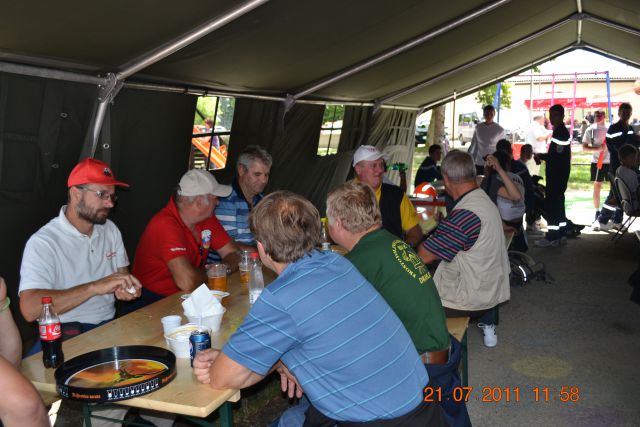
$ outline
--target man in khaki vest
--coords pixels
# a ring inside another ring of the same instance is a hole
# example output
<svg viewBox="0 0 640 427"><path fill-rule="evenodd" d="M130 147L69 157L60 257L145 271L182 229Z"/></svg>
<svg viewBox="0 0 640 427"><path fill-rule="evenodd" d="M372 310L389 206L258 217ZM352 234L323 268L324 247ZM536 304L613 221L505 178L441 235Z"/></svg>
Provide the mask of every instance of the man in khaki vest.
<svg viewBox="0 0 640 427"><path fill-rule="evenodd" d="M422 260L427 264L440 260L434 278L447 317L458 317L467 316L478 320L478 326L484 330L484 344L490 348L498 344L495 330L494 307L510 298L509 277L509 268L502 222L496 206L482 189L477 186L475 166L471 156L464 152L451 151L442 162L442 172L446 191L453 199L455 203L447 218L442 220L432 235L420 246L418 253Z"/></svg>

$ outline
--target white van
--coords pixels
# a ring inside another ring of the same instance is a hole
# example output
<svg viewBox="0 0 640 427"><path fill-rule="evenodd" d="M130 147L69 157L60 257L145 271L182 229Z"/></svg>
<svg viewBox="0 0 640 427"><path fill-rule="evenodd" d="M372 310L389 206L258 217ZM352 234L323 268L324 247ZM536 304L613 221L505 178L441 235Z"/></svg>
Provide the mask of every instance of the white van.
<svg viewBox="0 0 640 427"><path fill-rule="evenodd" d="M479 123L479 115L475 112L470 113L465 113L459 114L458 119L458 140L463 146L466 142L470 142L474 134L476 125Z"/></svg>

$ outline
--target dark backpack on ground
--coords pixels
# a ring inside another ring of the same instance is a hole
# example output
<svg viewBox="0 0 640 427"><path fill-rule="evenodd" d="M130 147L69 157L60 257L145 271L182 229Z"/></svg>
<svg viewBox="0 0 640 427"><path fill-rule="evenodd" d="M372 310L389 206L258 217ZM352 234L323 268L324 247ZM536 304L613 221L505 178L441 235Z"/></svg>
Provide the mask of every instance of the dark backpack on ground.
<svg viewBox="0 0 640 427"><path fill-rule="evenodd" d="M554 278L547 272L544 264L540 262L536 262L533 258L523 252L515 251L509 251L508 256L510 267L510 282L511 286L523 286L533 281L542 281L548 284L555 284Z"/></svg>

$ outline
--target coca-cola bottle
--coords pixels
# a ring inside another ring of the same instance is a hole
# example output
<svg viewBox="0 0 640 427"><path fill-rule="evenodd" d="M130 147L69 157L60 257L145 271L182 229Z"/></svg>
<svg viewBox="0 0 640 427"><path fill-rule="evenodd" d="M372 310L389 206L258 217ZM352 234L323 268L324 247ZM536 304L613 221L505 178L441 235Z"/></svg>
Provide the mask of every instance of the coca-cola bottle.
<svg viewBox="0 0 640 427"><path fill-rule="evenodd" d="M62 336L61 323L59 318L52 308L52 297L42 297L42 302L43 306L41 315L39 319L39 332L43 355L43 363L46 368L56 368L64 362L64 357L62 349Z"/></svg>

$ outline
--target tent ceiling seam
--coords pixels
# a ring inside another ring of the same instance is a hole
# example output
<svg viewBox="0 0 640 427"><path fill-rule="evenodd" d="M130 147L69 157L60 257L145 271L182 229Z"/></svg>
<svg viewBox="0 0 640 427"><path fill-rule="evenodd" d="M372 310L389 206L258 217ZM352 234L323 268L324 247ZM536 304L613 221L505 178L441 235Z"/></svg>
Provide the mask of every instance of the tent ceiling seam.
<svg viewBox="0 0 640 427"><path fill-rule="evenodd" d="M422 105L419 107L421 111L425 111L431 108L435 107L451 100L455 97L459 98L467 95L483 87L485 87L520 73L525 70L531 68L570 51L580 48L576 44L572 44L559 49L553 53L547 55L532 63L519 67L508 73L506 73L500 76L462 90L454 89L453 94L435 101Z"/></svg>
<svg viewBox="0 0 640 427"><path fill-rule="evenodd" d="M434 83L457 73L486 61L522 45L558 28L577 18L578 14L573 14L542 29L526 36L516 41L467 62L455 68L452 68L434 77L428 79L384 97L380 98L379 102L383 104L413 93Z"/></svg>
<svg viewBox="0 0 640 427"><path fill-rule="evenodd" d="M487 4L437 27L436 28L410 40L402 43L392 48L344 69L335 74L321 79L309 84L291 95L286 95L293 100L297 100L347 77L369 68L381 62L385 61L436 37L462 25L499 7L512 0L499 0L492 3Z"/></svg>
<svg viewBox="0 0 640 427"><path fill-rule="evenodd" d="M227 24L242 16L270 0L250 0L220 15L168 42L149 51L121 66L119 71L115 74L118 80L122 80L151 65L167 57Z"/></svg>

